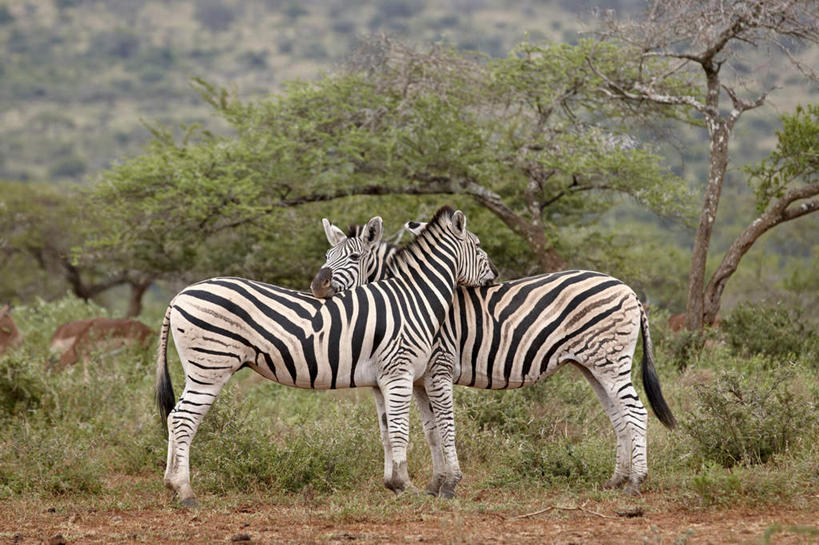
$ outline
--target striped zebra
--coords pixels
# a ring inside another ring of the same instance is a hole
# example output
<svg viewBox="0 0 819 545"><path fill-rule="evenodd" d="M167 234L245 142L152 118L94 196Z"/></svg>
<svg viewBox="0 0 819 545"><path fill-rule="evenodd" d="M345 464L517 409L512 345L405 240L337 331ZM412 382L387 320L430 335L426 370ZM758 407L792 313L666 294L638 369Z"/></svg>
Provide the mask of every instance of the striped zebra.
<svg viewBox="0 0 819 545"><path fill-rule="evenodd" d="M466 219L462 212L444 206L413 242L392 258L390 277L325 299L242 278L212 278L187 287L172 299L162 324L157 361L156 398L169 435L165 484L178 494L183 506L197 505L189 476L189 449L197 429L224 384L239 369L246 366L272 381L300 388L326 389L369 386L375 389L383 438L390 439L390 467L385 469L385 486L398 493L411 486L407 472L408 406L414 382L424 374L430 355L434 336L446 314L457 284L480 285L494 280L493 268L474 235L466 230ZM185 373L185 387L179 400L175 402L167 366L166 349L170 331ZM376 223L380 240L380 218Z"/></svg>
<svg viewBox="0 0 819 545"><path fill-rule="evenodd" d="M455 445L455 431L452 400L452 384L487 389L502 389L523 387L549 376L566 363L574 364L592 386L612 424L617 440L615 470L605 487L625 487L626 493L637 494L647 474L646 412L631 381L631 370L633 355L640 332L643 336L642 380L652 409L665 427L674 428L675 420L663 397L655 370L647 316L638 298L630 288L612 276L590 271L564 271L510 281L487 287L462 287L456 291L452 306L435 340L431 361L423 380L438 430L424 429L432 451L443 446L443 459L433 454L433 477L426 490L432 494L451 498L461 475ZM390 271L389 265L360 263L365 260L392 260L400 251L395 246L382 242L375 246L371 238L361 254L362 229L353 225L347 235L337 227L324 225L328 240L333 245L321 273L323 281L312 286L315 295L320 297L361 283L358 270ZM410 222L405 226L414 233L421 232L425 224ZM371 276L366 281L380 280L381 276Z"/></svg>

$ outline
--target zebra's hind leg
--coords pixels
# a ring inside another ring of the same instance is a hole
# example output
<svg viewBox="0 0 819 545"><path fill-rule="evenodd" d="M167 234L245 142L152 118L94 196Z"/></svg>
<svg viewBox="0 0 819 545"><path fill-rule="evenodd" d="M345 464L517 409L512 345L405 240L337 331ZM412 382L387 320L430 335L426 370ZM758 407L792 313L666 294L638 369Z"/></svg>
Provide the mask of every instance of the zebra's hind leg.
<svg viewBox="0 0 819 545"><path fill-rule="evenodd" d="M631 484L632 464L633 454L639 454L631 449L634 442L632 427L629 422L628 413L624 409L623 404L614 401L617 397L617 389L613 389L613 384L607 389L589 368L577 362L573 362L587 380L593 389L611 422L617 440L615 469L611 478L604 484L604 488L618 488L627 482L631 483L625 490L629 493L639 493L639 481L635 487ZM642 444L642 459L645 460L645 440ZM630 377L626 376L625 384L630 384ZM606 383L610 382L607 377L602 377ZM644 471L641 480L646 476Z"/></svg>
<svg viewBox="0 0 819 545"><path fill-rule="evenodd" d="M426 488L426 492L431 495L436 496L439 494L439 490L444 481L445 473L445 464L441 444L441 437L436 423L434 414L430 400L423 385L415 384L413 388L413 393L416 404L419 411L426 440L430 450L433 466L433 476Z"/></svg>
<svg viewBox="0 0 819 545"><path fill-rule="evenodd" d="M449 499L455 497L455 489L462 477L455 442L455 431L453 397L453 385L451 372L447 366L443 365L435 367L431 375L427 373L425 380L429 397L443 445L445 463L438 496Z"/></svg>
<svg viewBox="0 0 819 545"><path fill-rule="evenodd" d="M189 459L190 447L199 425L209 410L219 392L232 374L228 373L212 378L212 382L186 380L185 388L179 400L169 415L167 420L169 434L168 455L166 470L164 480L166 486L177 494L183 507L197 507L197 502L190 481Z"/></svg>

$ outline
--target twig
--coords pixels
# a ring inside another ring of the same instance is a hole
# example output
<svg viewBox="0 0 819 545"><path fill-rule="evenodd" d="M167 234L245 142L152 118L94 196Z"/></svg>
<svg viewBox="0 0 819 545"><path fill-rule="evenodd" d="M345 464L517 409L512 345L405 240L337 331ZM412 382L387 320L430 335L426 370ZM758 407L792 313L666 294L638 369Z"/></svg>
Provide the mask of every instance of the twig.
<svg viewBox="0 0 819 545"><path fill-rule="evenodd" d="M512 520L531 517L547 512L554 509L569 511L580 511L603 518L607 518L614 519L618 517L607 515L587 509L581 506L577 507L550 506L534 512L507 518L506 520Z"/></svg>
<svg viewBox="0 0 819 545"><path fill-rule="evenodd" d="M507 518L506 520L513 520L517 519L526 518L540 514L544 513L550 510L555 509L555 506L551 506L534 512Z"/></svg>

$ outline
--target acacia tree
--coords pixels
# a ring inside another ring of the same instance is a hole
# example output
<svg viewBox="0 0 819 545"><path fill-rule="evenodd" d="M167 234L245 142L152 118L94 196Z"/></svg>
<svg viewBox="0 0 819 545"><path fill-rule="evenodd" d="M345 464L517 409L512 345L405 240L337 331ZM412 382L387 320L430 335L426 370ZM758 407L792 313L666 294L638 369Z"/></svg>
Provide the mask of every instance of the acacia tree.
<svg viewBox="0 0 819 545"><path fill-rule="evenodd" d="M73 249L82 243L98 227L90 216L83 194L48 184L36 183L0 182L0 273L5 280L0 288L0 294L7 290L5 298L39 295L60 295L67 289L82 299L90 299L116 286L129 285L131 289L127 314L133 316L140 313L142 295L151 281L127 267L115 267L107 256L87 255L78 261Z"/></svg>
<svg viewBox="0 0 819 545"><path fill-rule="evenodd" d="M590 64L606 85L600 89L605 95L633 103L642 103L692 108L702 118L708 133L709 169L697 228L693 243L686 308L688 329L697 330L712 324L719 308L719 299L726 281L737 267L741 257L760 235L775 225L815 210L815 203L803 201L817 195L813 184L807 183L797 191L767 195L768 214L749 224L726 255L720 268L706 287L705 281L707 256L729 160L729 145L734 128L743 113L764 105L771 89L749 93L741 82L726 82L725 67L741 61L743 49L768 43L778 48L805 76L815 79L815 74L797 60L791 49L800 42L819 43L819 5L816 1L796 2L789 0L678 0L671 2L651 0L642 20L619 21L611 17L605 20L602 32L604 43L616 43L632 51L636 70L608 72L590 59ZM666 70L657 71L652 63L658 59L670 60L673 64ZM677 92L681 78L700 92ZM730 108L725 108L721 102L724 98L730 100ZM784 182L800 182L797 176ZM796 210L805 205L804 213Z"/></svg>
<svg viewBox="0 0 819 545"><path fill-rule="evenodd" d="M559 229L603 212L615 202L614 194L630 195L642 203L667 213L680 213L686 202L686 193L648 147L641 147L628 136L630 123L652 113L677 116L678 111L618 104L594 92L602 83L584 61L592 54L601 66L624 66L621 50L615 47L597 47L590 41L574 46L524 44L506 59L495 61L471 57L437 46L424 53L389 41L375 41L359 53L343 70L314 82L293 83L281 95L247 103L201 81L201 93L236 132L224 138L194 129L179 141L159 129L147 153L106 172L96 194L105 203L111 229L101 244L115 245L159 274L172 273L194 258L201 241L230 230L256 225L292 206L326 201L351 195L466 195L494 214L527 244L542 270L560 269L565 262L557 250Z"/></svg>
<svg viewBox="0 0 819 545"><path fill-rule="evenodd" d="M819 104L798 108L793 114L784 116L782 130L777 132L778 144L770 156L758 164L744 168L755 188L758 216L745 227L732 243L705 288L704 314L707 320L713 318L719 310L720 298L728 279L736 270L741 259L759 237L775 226L819 210L819 138Z"/></svg>

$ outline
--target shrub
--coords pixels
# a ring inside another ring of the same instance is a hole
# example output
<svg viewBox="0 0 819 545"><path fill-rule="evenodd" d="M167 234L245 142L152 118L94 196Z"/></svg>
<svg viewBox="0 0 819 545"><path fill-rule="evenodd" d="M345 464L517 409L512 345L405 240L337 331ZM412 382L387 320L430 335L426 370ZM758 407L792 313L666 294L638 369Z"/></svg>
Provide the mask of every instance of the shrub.
<svg viewBox="0 0 819 545"><path fill-rule="evenodd" d="M816 363L816 356L819 349L819 336L814 325L806 319L804 310L798 307L788 307L781 305L749 304L740 304L721 322L720 327L728 344L737 352L744 355L762 354L774 357L783 357L793 354L801 355L803 360Z"/></svg>
<svg viewBox="0 0 819 545"><path fill-rule="evenodd" d="M70 155L56 161L49 169L49 176L52 178L67 177L67 178L80 176L86 172L87 166L85 160L75 155Z"/></svg>
<svg viewBox="0 0 819 545"><path fill-rule="evenodd" d="M43 380L43 361L38 361L38 365L35 369L34 359L29 351L21 349L9 352L0 357L0 416L25 413L38 406L46 386Z"/></svg>
<svg viewBox="0 0 819 545"><path fill-rule="evenodd" d="M200 1L195 4L195 18L204 26L213 32L221 32L229 29L236 17L235 8L225 4L220 0L210 0Z"/></svg>
<svg viewBox="0 0 819 545"><path fill-rule="evenodd" d="M741 463L750 464L767 462L776 454L786 452L808 434L817 422L815 400L810 400L808 394L797 389L794 370L790 368L781 368L765 373L745 373L734 370L724 371L719 374L715 383L696 386L695 407L682 422L683 429L694 441L695 451L702 459L728 467Z"/></svg>

